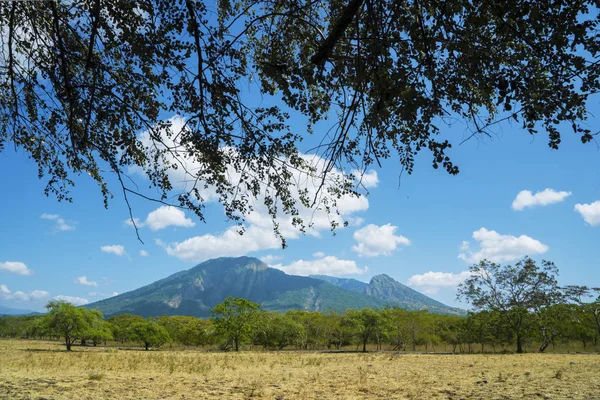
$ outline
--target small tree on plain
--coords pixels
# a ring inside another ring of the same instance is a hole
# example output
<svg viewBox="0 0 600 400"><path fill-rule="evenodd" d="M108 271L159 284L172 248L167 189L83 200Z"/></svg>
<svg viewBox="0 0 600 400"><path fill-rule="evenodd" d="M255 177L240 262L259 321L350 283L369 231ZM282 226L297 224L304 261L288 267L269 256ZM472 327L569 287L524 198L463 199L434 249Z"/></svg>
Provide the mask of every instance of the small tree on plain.
<svg viewBox="0 0 600 400"><path fill-rule="evenodd" d="M129 329L129 336L132 340L140 343L144 345L146 351L153 347L159 347L171 341L171 339L167 331L163 326L151 321L146 321L142 322L138 322L131 325Z"/></svg>
<svg viewBox="0 0 600 400"><path fill-rule="evenodd" d="M71 346L77 339L81 338L90 327L89 318L86 318L86 310L77 307L69 303L62 301L52 301L47 304L48 313L44 316L45 324L49 330L64 338L67 351L71 351Z"/></svg>
<svg viewBox="0 0 600 400"><path fill-rule="evenodd" d="M563 294L557 283L558 268L552 262L543 260L539 266L529 256L513 265L501 265L485 260L470 267L471 276L459 285L457 297L464 299L471 303L476 310L484 310L497 311L516 338L517 353L522 353L525 334L531 322L531 313L556 303L563 299Z"/></svg>

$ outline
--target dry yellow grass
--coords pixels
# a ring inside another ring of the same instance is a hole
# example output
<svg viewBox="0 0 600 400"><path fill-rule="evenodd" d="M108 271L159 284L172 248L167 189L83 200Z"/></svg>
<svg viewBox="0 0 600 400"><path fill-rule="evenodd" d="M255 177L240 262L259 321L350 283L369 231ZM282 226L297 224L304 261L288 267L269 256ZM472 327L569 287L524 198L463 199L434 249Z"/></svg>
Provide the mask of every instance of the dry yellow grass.
<svg viewBox="0 0 600 400"><path fill-rule="evenodd" d="M527 354L523 355L440 355L375 353L361 354L353 353L335 354L292 352L272 352L213 353L190 351L155 351L119 350L108 348L76 348L69 354L58 344L32 341L0 340L0 399L246 399L253 398L276 399L514 399L528 398L541 399L579 399L600 398L600 355L584 355Z"/></svg>

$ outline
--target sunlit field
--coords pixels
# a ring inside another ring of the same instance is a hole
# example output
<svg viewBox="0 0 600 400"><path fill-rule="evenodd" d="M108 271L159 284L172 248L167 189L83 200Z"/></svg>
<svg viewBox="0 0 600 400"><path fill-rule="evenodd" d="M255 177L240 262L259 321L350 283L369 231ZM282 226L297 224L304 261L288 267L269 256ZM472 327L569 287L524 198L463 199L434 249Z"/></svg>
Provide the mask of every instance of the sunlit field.
<svg viewBox="0 0 600 400"><path fill-rule="evenodd" d="M384 399L579 399L600 398L600 356L593 354L554 354L454 355L389 353L249 352L232 353L179 350L147 351L97 347L76 347L68 354L59 343L18 340L0 340L0 399L90 399L103 398L126 399L204 399L208 398L325 399L379 398Z"/></svg>

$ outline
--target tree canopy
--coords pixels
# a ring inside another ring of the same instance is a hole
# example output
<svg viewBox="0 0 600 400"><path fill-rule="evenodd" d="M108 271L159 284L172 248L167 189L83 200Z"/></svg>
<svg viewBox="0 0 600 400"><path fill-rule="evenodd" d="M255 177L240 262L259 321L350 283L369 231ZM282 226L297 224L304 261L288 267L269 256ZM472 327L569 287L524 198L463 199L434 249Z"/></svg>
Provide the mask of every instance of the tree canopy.
<svg viewBox="0 0 600 400"><path fill-rule="evenodd" d="M484 260L470 267L471 276L458 286L458 297L464 298L472 304L476 310L487 310L499 313L516 337L518 354L523 352L522 341L524 333L532 322L531 313L540 311L547 307L557 304L564 300L564 291L558 285L556 278L558 270L554 263L545 260L538 266L536 262L527 257L513 265L502 265Z"/></svg>
<svg viewBox="0 0 600 400"><path fill-rule="evenodd" d="M308 225L299 211L304 207L319 207L334 213L336 197L360 192L356 177L340 171L362 171L388 157L398 158L404 171L412 173L417 153L426 149L432 154L432 166L456 175L459 170L448 149L471 136L490 134L492 124L510 120L531 134L546 133L550 147L557 149L566 130L575 132L585 144L595 139L588 120L588 99L600 89L600 74L597 1L591 0L484 0L421 1L363 0L222 0L215 3L187 0L137 2L126 0L0 2L0 152L11 146L21 149L39 165L39 176L47 179L46 193L66 201L78 175L88 175L99 184L106 204L115 191L127 200L135 195L192 210L202 219L205 202L220 201L229 218L241 224L253 208L266 207L278 232L277 215L288 215L299 230ZM457 120L466 121L471 131L466 137L441 136L442 126ZM140 188L126 178L130 170L143 171L151 184ZM311 135L317 145L302 150L299 143ZM333 227L344 222L338 218L331 221Z"/></svg>

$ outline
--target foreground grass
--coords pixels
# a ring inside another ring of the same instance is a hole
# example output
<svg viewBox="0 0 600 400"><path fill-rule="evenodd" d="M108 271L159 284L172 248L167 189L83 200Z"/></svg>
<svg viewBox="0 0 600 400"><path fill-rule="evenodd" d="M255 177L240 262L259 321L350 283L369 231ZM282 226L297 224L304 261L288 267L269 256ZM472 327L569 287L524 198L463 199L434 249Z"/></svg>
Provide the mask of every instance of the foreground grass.
<svg viewBox="0 0 600 400"><path fill-rule="evenodd" d="M0 340L0 399L207 399L212 398L235 399L261 398L270 399L351 399L355 398L406 399L579 399L600 398L600 356L579 354L469 355L443 355L372 353L365 354L349 353L336 354L293 352L272 352L212 353L189 351L155 351L119 350L107 348L76 348L69 354L58 344L33 341Z"/></svg>

